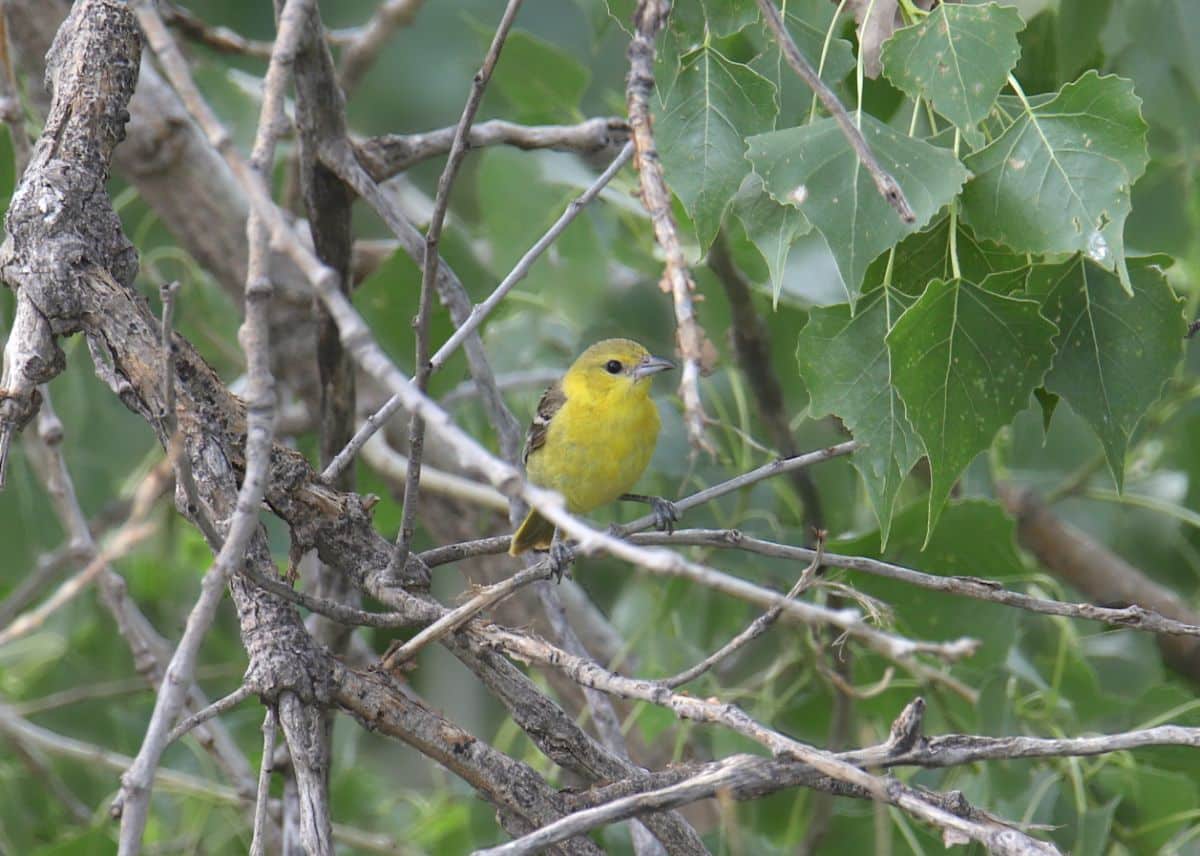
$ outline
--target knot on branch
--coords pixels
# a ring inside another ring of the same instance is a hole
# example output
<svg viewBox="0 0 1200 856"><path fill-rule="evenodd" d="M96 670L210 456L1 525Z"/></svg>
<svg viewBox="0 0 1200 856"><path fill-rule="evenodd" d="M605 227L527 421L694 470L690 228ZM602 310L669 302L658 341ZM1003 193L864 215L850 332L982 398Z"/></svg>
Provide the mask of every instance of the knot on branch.
<svg viewBox="0 0 1200 856"><path fill-rule="evenodd" d="M912 749L922 737L923 720L926 704L922 697L917 697L905 707L892 724L888 741L890 752L894 754L903 754Z"/></svg>
<svg viewBox="0 0 1200 856"><path fill-rule="evenodd" d="M292 693L304 705L328 705L334 694L332 671L324 656L313 648L310 639L302 638L294 626L276 628L277 632L260 634L270 639L256 645L247 637L247 647L251 656L244 678L244 685L267 704L274 706L285 693ZM280 636L296 637L286 639Z"/></svg>

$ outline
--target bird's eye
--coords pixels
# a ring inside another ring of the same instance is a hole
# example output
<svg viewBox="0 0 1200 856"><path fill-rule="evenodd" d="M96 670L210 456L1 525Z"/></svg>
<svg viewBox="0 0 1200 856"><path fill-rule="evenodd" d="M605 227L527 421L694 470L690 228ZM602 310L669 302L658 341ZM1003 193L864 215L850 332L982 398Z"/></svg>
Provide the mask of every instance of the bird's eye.
<svg viewBox="0 0 1200 856"><path fill-rule="evenodd" d="M619 374L622 370L622 365L620 361L616 360L609 360L604 367L611 374Z"/></svg>

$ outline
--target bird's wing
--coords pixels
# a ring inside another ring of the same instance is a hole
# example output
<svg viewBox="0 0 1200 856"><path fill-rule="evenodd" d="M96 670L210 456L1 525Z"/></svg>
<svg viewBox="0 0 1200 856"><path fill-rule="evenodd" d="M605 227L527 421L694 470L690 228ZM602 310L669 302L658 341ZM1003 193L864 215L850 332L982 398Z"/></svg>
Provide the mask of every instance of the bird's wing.
<svg viewBox="0 0 1200 856"><path fill-rule="evenodd" d="M530 454L543 446L546 440L551 420L561 408L566 401L566 396L558 380L546 389L537 406L535 416L530 425L527 435L523 459L527 464Z"/></svg>

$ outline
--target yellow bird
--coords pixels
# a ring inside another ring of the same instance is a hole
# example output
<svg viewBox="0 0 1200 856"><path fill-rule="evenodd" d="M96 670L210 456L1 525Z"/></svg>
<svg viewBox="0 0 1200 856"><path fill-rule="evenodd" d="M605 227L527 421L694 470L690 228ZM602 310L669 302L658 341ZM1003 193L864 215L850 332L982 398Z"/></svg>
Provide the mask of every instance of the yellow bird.
<svg viewBox="0 0 1200 856"><path fill-rule="evenodd" d="M562 493L569 511L577 515L621 498L651 504L659 528L669 529L679 516L673 505L664 499L625 493L637 482L652 457L660 427L657 409L649 394L653 375L675 367L670 361L650 354L643 346L629 339L606 339L591 346L578 357L561 380L551 385L542 396L527 435L524 457L528 478L532 483ZM569 548L557 540L555 525L532 509L513 536L509 552L515 556L531 549L550 549L558 575L571 560Z"/></svg>

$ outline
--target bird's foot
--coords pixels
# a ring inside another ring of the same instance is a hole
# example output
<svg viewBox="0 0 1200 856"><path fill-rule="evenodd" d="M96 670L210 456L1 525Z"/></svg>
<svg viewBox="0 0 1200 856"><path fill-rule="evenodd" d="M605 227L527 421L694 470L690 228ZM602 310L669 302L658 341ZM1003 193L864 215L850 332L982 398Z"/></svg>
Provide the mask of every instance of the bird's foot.
<svg viewBox="0 0 1200 856"><path fill-rule="evenodd" d="M556 583L560 583L575 560L575 552L573 547L567 542L560 540L554 540L551 545L549 552L549 557L551 564L551 573Z"/></svg>
<svg viewBox="0 0 1200 856"><path fill-rule="evenodd" d="M680 519L681 514L677 506L672 502L660 497L650 497L650 503L655 527L660 531L665 531L669 534L673 533L675 525Z"/></svg>

